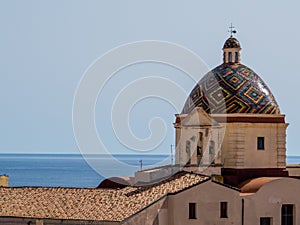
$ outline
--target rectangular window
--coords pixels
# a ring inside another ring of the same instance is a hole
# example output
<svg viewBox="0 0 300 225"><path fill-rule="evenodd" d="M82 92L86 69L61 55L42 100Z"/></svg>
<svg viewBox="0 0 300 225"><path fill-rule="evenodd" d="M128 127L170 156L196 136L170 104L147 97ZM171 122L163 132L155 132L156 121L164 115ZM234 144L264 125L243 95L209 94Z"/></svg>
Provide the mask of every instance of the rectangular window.
<svg viewBox="0 0 300 225"><path fill-rule="evenodd" d="M264 150L265 149L264 142L264 137L258 137L257 140L257 149L260 150Z"/></svg>
<svg viewBox="0 0 300 225"><path fill-rule="evenodd" d="M271 217L261 217L260 220L260 225L272 225L271 220L272 222Z"/></svg>
<svg viewBox="0 0 300 225"><path fill-rule="evenodd" d="M196 203L189 203L189 219L196 219Z"/></svg>
<svg viewBox="0 0 300 225"><path fill-rule="evenodd" d="M281 213L281 225L293 225L294 220L293 216L294 218L294 205L290 204L284 204L283 206L282 204Z"/></svg>
<svg viewBox="0 0 300 225"><path fill-rule="evenodd" d="M223 218L228 218L227 211L227 202L220 202L220 217Z"/></svg>

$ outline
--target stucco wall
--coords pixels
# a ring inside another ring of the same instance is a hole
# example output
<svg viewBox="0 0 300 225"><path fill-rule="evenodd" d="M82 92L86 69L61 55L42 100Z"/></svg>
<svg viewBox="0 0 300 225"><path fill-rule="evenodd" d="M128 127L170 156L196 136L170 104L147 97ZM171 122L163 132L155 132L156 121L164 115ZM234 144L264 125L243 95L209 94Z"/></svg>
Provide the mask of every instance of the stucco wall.
<svg viewBox="0 0 300 225"><path fill-rule="evenodd" d="M227 123L226 130L221 152L222 154L222 162L225 168L281 168L285 167L286 141L286 124L258 123ZM257 150L257 137L265 137L265 150Z"/></svg>
<svg viewBox="0 0 300 225"><path fill-rule="evenodd" d="M227 225L225 224L237 225L241 225L241 200L239 196L239 192L235 190L231 189L215 183L211 181L206 182L192 188L177 194L169 196L168 206L169 210L169 225L181 225L185 224L196 225L213 225L220 224ZM220 218L220 201L228 202L228 218ZM196 215L197 219L189 219L189 202L195 202L197 208Z"/></svg>
<svg viewBox="0 0 300 225"><path fill-rule="evenodd" d="M294 224L300 224L300 199L299 195L300 187L300 180L291 178L284 178L272 181L266 184L259 189L255 194L244 196L245 202L245 225L259 224L260 217L273 217L273 225L281 225L281 208L282 204L295 204L295 219Z"/></svg>
<svg viewBox="0 0 300 225"><path fill-rule="evenodd" d="M209 155L209 144L212 140L215 144L215 163L222 163L219 156L220 148L220 144L222 140L222 130L219 128L209 127L195 128L187 127L183 127L176 133L180 133L180 140L176 144L176 163L179 164L184 165L190 160L190 164L197 164L197 142L199 138L199 133L203 134L202 150L203 154L202 156L201 165L208 165L211 163ZM191 145L190 146L190 155L186 150L186 142L189 141ZM207 133L209 135L204 135Z"/></svg>
<svg viewBox="0 0 300 225"><path fill-rule="evenodd" d="M127 225L168 225L168 199L169 198L165 197L151 205L144 210L132 216L125 220L122 224Z"/></svg>

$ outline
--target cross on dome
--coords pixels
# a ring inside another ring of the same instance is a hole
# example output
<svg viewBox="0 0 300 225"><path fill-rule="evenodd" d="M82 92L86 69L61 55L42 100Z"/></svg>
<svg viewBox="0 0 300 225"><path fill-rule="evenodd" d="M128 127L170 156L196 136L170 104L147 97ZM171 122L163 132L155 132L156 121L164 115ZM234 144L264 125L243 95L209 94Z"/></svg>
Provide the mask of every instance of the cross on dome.
<svg viewBox="0 0 300 225"><path fill-rule="evenodd" d="M237 33L237 31L233 28L235 28L231 22L231 24L229 28L230 30L227 31L230 32L231 35L229 36L232 37L234 36L232 35Z"/></svg>

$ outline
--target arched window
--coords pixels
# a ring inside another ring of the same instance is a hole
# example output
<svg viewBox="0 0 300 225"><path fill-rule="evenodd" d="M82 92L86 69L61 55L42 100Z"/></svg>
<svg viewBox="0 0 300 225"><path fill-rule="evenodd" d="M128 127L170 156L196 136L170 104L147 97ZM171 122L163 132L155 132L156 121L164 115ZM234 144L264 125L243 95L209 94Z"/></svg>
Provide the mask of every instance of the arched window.
<svg viewBox="0 0 300 225"><path fill-rule="evenodd" d="M211 164L214 164L215 152L215 142L214 141L210 141L209 148L209 160Z"/></svg>
<svg viewBox="0 0 300 225"><path fill-rule="evenodd" d="M232 52L229 52L228 55L228 62L232 62Z"/></svg>
<svg viewBox="0 0 300 225"><path fill-rule="evenodd" d="M187 164L190 164L191 152L190 147L191 149L191 142L190 141L186 141L186 150L187 160Z"/></svg>
<svg viewBox="0 0 300 225"><path fill-rule="evenodd" d="M235 52L235 62L238 62L239 61L238 57L239 59L238 55L238 52Z"/></svg>
<svg viewBox="0 0 300 225"><path fill-rule="evenodd" d="M203 133L201 132L199 132L199 136L197 144L197 160L198 166L200 162L203 154Z"/></svg>

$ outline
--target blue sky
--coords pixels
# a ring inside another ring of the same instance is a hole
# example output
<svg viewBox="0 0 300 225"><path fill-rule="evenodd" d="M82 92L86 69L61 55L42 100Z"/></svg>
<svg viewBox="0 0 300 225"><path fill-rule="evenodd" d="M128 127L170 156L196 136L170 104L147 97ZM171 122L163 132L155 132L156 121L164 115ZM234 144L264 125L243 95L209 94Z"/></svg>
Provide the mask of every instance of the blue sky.
<svg viewBox="0 0 300 225"><path fill-rule="evenodd" d="M300 122L298 115L300 107L297 92L299 88L300 76L295 68L298 64L300 48L300 32L298 28L299 14L299 1L195 1L113 1L90 1L66 0L32 1L0 0L0 73L1 77L0 90L1 106L0 153L79 153L73 133L72 122L72 107L74 95L78 84L85 71L93 61L111 49L130 42L145 40L161 40L176 43L190 49L196 53L212 68L220 64L222 60L221 48L228 35L227 31L231 21L238 30L237 36L242 46L242 62L258 73L273 91L283 113L287 115L287 122L291 124L288 129L288 155L300 155L297 139ZM169 77L173 76L187 90L191 90L195 84L183 78L181 73L165 66L147 64L125 69L117 74L110 82L104 91L105 101L96 107L96 121L99 133L112 153L133 153L118 142L111 128L109 109L114 99L113 95L128 82L141 74L145 75L155 73L159 71ZM168 129L166 139L153 153L170 153L170 144L174 143L174 133L172 125L176 111L172 106L156 99L149 99L131 111L132 130L143 139L149 135L147 124L153 115L164 117Z"/></svg>

